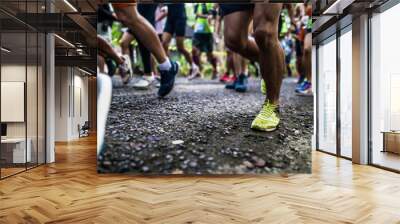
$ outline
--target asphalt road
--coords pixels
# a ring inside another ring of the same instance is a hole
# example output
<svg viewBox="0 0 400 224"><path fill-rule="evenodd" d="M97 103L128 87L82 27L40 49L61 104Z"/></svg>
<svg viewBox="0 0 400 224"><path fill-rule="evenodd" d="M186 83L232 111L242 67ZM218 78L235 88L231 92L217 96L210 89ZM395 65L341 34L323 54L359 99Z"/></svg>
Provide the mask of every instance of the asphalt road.
<svg viewBox="0 0 400 224"><path fill-rule="evenodd" d="M106 129L105 149L98 159L98 170L103 173L118 172L137 174L205 174L306 173L311 172L311 138L313 126L313 97L298 96L294 93L295 83L293 79L285 79L282 86L280 111L281 117L281 124L276 131L269 133L254 131L250 129L250 124L259 111L264 100L259 87L259 80L251 79L249 83L250 89L245 93L240 93L230 90L224 89L224 85L216 81L197 80L189 81L180 77L173 92L164 99L157 99L156 94L157 88L144 91L136 90L127 87L114 89L112 103Z"/></svg>

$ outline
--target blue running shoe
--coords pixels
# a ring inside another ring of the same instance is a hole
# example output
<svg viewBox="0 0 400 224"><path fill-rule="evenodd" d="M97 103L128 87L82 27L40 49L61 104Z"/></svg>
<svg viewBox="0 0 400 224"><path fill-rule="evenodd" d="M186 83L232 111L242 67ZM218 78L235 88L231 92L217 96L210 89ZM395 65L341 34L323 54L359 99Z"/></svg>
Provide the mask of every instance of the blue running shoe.
<svg viewBox="0 0 400 224"><path fill-rule="evenodd" d="M160 73L161 78L160 83L160 87L158 92L158 96L161 97L163 97L169 94L172 90L174 86L175 80L175 78L179 70L179 66L177 62L171 61L171 66L170 70L166 71L159 71Z"/></svg>
<svg viewBox="0 0 400 224"><path fill-rule="evenodd" d="M238 82L238 78L234 77L234 81L225 85L225 88L228 89L235 89L236 83Z"/></svg>
<svg viewBox="0 0 400 224"><path fill-rule="evenodd" d="M245 92L247 91L247 87L248 79L246 75L242 74L240 74L238 78L235 86L235 90L238 92Z"/></svg>
<svg viewBox="0 0 400 224"><path fill-rule="evenodd" d="M313 95L312 88L312 84L310 82L306 82L306 84L302 87L304 88L300 90L297 94L303 96L311 96Z"/></svg>
<svg viewBox="0 0 400 224"><path fill-rule="evenodd" d="M297 93L301 92L307 84L308 83L307 80L304 80L304 81L297 85L295 91Z"/></svg>

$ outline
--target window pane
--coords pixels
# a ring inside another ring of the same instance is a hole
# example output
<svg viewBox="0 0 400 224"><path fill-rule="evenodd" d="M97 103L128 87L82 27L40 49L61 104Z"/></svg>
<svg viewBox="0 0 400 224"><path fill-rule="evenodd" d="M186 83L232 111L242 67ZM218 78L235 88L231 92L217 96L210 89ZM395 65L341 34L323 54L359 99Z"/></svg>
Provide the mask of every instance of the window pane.
<svg viewBox="0 0 400 224"><path fill-rule="evenodd" d="M1 35L1 48L7 50L1 50L1 106L1 121L2 127L1 156L2 178L25 170L26 161L30 162L30 141L26 141L26 134L25 105L26 77L26 32L16 33L2 33Z"/></svg>
<svg viewBox="0 0 400 224"><path fill-rule="evenodd" d="M352 156L352 34L351 30L341 35L340 40L340 67L341 71L340 82L340 109L341 131L341 155L351 158Z"/></svg>
<svg viewBox="0 0 400 224"><path fill-rule="evenodd" d="M336 153L336 41L335 39L325 44L319 46L318 55L318 111L319 115L318 134L318 148L327 152Z"/></svg>

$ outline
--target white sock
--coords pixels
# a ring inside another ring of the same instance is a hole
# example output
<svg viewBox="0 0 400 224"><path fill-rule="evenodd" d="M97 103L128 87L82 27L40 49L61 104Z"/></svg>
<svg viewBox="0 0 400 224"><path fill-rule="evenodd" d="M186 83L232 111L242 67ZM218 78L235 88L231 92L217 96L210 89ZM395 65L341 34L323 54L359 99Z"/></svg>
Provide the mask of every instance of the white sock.
<svg viewBox="0 0 400 224"><path fill-rule="evenodd" d="M158 65L160 66L158 66L161 71L165 71L170 70L170 69L172 66L170 61L167 57L167 60L160 64Z"/></svg>

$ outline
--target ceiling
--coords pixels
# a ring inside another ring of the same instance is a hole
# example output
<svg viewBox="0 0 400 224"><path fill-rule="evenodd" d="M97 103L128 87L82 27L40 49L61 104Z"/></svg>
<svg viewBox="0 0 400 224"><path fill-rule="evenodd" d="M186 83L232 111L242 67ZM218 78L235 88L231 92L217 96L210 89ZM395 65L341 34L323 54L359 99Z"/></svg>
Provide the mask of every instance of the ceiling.
<svg viewBox="0 0 400 224"><path fill-rule="evenodd" d="M321 38L320 34L324 35L328 33L335 32L335 28L331 26L336 25L341 25L337 22L345 18L346 19L350 19L351 23L351 17L357 16L363 13L374 10L384 4L390 0L313 0L313 41L317 43L317 40Z"/></svg>
<svg viewBox="0 0 400 224"><path fill-rule="evenodd" d="M5 60L4 54L7 54L7 60L17 62L17 61L26 62L25 58L37 58L37 51L43 48L44 44L37 44L37 35L45 32L56 33L60 38L55 38L56 65L65 66L63 65L77 66L95 73L96 69L97 50L95 46L91 46L87 40L89 38L95 38L97 33L96 30L97 17L95 5L95 1L91 0L0 0L0 29L2 32L2 45L12 51L8 53L2 52L3 57L2 60ZM44 36L40 36L39 41L44 40Z"/></svg>

